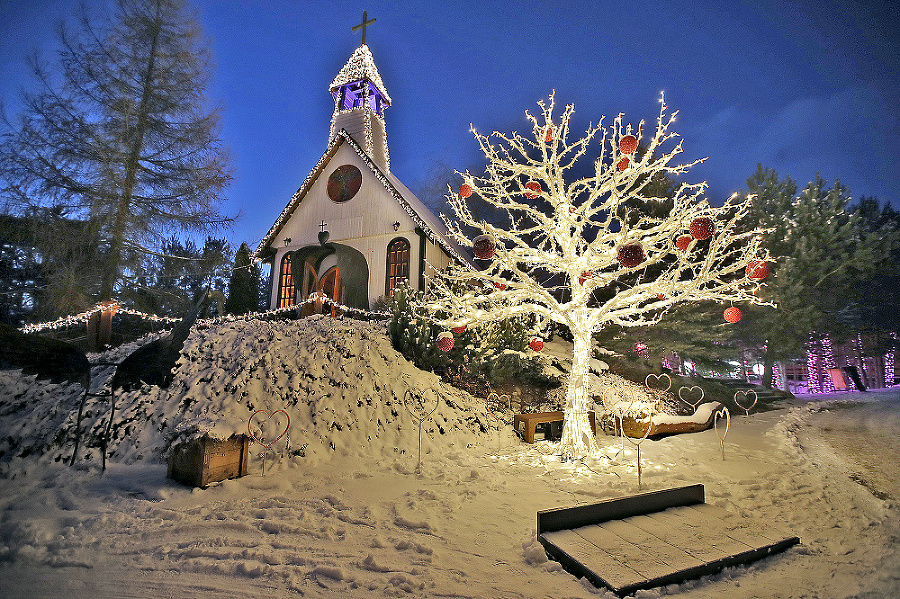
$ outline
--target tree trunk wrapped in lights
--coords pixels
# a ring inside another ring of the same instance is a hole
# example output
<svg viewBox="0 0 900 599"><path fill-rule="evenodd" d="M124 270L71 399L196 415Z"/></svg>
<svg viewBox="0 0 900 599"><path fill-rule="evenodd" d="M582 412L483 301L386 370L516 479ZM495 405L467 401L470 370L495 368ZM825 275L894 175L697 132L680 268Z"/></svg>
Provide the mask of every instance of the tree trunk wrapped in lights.
<svg viewBox="0 0 900 599"><path fill-rule="evenodd" d="M738 226L747 209L732 198L718 209L700 198L707 184L682 184L671 199L646 197L653 175L680 175L697 163L679 164L672 162L681 151L681 142L666 150L663 146L678 135L669 131L675 115L667 115L663 97L655 132L645 134L642 121L635 132L619 115L610 126L589 125L583 137L570 141L571 105L554 118L555 96L539 103L540 114L525 113L532 127L533 137L495 133L488 137L473 131L489 163L483 177L462 173L466 193L447 196L456 218L443 217L458 243L471 247L470 232L491 237L496 247L480 272L455 266L433 281L431 311L444 327L472 326L519 314L532 315L539 328L551 321L568 326L574 338L572 370L567 385L561 452L564 458L577 458L599 450L587 418L593 395L588 376L593 333L606 325L638 326L655 323L667 309L680 303L707 300L761 303L754 293L761 283L744 275L749 261L769 258L760 247L761 230ZM589 151L595 138L601 142L593 175L567 181L567 171ZM469 203L483 201L505 213L508 222L503 226L475 220ZM676 249L676 238L693 234L689 242ZM632 137L644 145L635 153ZM627 168L618 167L624 157L630 158Z"/></svg>

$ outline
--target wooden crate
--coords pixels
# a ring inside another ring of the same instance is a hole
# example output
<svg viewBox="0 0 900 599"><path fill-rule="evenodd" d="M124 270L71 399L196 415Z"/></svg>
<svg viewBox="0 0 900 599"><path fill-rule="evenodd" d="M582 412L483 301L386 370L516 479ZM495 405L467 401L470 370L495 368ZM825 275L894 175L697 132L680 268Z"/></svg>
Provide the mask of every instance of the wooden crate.
<svg viewBox="0 0 900 599"><path fill-rule="evenodd" d="M226 440L213 439L207 436L177 447L169 458L167 477L187 485L205 488L211 483L247 475L249 460L248 454L249 440L248 435L235 435Z"/></svg>

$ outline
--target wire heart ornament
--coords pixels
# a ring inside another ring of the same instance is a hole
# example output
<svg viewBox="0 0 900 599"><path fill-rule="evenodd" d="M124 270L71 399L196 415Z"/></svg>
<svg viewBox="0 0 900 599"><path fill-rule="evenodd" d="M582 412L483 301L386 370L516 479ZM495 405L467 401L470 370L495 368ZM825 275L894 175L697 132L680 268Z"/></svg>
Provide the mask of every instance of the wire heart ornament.
<svg viewBox="0 0 900 599"><path fill-rule="evenodd" d="M705 392L701 387L697 386L693 386L689 388L687 387L681 387L678 392L678 396L681 401L688 405L692 406L696 410L697 406L702 402L705 396ZM700 397L694 403L684 397L683 393L686 389L688 395L695 393L695 391L700 391Z"/></svg>
<svg viewBox="0 0 900 599"><path fill-rule="evenodd" d="M509 395L499 395L494 392L492 392L487 396L485 404L487 410L494 419L507 424L506 416L504 410L508 408L511 404L511 401Z"/></svg>
<svg viewBox="0 0 900 599"><path fill-rule="evenodd" d="M755 390L750 390L748 391L739 391L734 394L734 401L737 406L744 410L747 416L749 416L749 412L756 404L758 400L758 396ZM753 401L747 406L738 399L742 397L745 402L750 399L751 393L753 397Z"/></svg>
<svg viewBox="0 0 900 599"><path fill-rule="evenodd" d="M660 375L652 374L648 374L645 378L645 385L648 390L655 388L660 390L664 393L668 392L671 389L672 383L671 379L669 375L664 373ZM665 378L667 382L667 386L663 390L660 385L660 381ZM652 388L650 384L651 380L655 381L658 386Z"/></svg>
<svg viewBox="0 0 900 599"><path fill-rule="evenodd" d="M439 404L440 399L436 396L433 407L430 402L426 403L424 393L414 392L408 388L404 395L404 405L416 422L420 424L429 418L436 410Z"/></svg>
<svg viewBox="0 0 900 599"><path fill-rule="evenodd" d="M725 459L725 454L724 445L726 436L730 426L730 413L727 407L723 407L723 408L715 412L714 419L714 429L720 441L722 449L722 454L723 462ZM724 420L724 431L720 434L719 425L720 420Z"/></svg>
<svg viewBox="0 0 900 599"><path fill-rule="evenodd" d="M633 419L637 425L642 426L646 422L646 428L642 436L633 438L626 435L624 435L624 429L622 434L627 438L629 442L638 447L649 435L653 429L652 414L644 413L642 417L634 416Z"/></svg>
<svg viewBox="0 0 900 599"><path fill-rule="evenodd" d="M287 435L291 424L289 415L285 410L281 409L270 412L264 409L259 409L253 413L248 421L248 435L257 443L268 450L277 442ZM286 420L284 424L284 429L272 440L268 442L265 441L264 428L271 428L266 424L271 422L277 425L277 420L271 420L280 414L283 414ZM258 436L253 432L254 427L259 430L260 436ZM265 414L265 418L261 417Z"/></svg>

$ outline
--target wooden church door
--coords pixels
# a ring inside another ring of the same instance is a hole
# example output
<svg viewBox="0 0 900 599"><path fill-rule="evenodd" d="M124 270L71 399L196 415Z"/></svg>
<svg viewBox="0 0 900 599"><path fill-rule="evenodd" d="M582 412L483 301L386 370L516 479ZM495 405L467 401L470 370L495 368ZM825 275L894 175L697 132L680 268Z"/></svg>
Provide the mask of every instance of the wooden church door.
<svg viewBox="0 0 900 599"><path fill-rule="evenodd" d="M341 295L340 270L339 266L330 267L320 278L310 259L304 263L305 269L302 290L302 297L308 299L312 293L316 292L316 301L305 303L301 311L301 316L305 317L314 314L323 313L323 297L329 298L336 304L340 303ZM332 316L336 316L337 310L333 304L330 311Z"/></svg>
<svg viewBox="0 0 900 599"><path fill-rule="evenodd" d="M337 312L336 304L340 304L341 296L340 269L337 265L326 271L321 277L317 286L317 290L320 294L332 299L334 303L331 309L331 313L332 317L336 316Z"/></svg>

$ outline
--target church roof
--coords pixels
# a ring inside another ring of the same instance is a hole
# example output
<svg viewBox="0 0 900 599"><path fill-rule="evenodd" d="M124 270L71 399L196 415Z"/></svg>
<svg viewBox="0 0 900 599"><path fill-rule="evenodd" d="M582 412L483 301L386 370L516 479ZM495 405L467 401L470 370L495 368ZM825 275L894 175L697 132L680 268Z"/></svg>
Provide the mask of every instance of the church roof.
<svg viewBox="0 0 900 599"><path fill-rule="evenodd" d="M383 170L369 157L358 143L342 128L333 139L328 148L284 209L281 214L257 247L254 255L265 261L273 254L271 246L284 226L302 201L310 188L325 168L342 143L347 143L364 161L378 180L429 238L462 263L475 270L469 253L458 245L452 238L444 222L433 214L409 189L392 174Z"/></svg>
<svg viewBox="0 0 900 599"><path fill-rule="evenodd" d="M356 81L366 79L372 82L382 93L390 105L391 101L380 75L375 65L373 57L367 45L363 44L357 48L344 66L337 75L328 90L333 92L342 85Z"/></svg>

